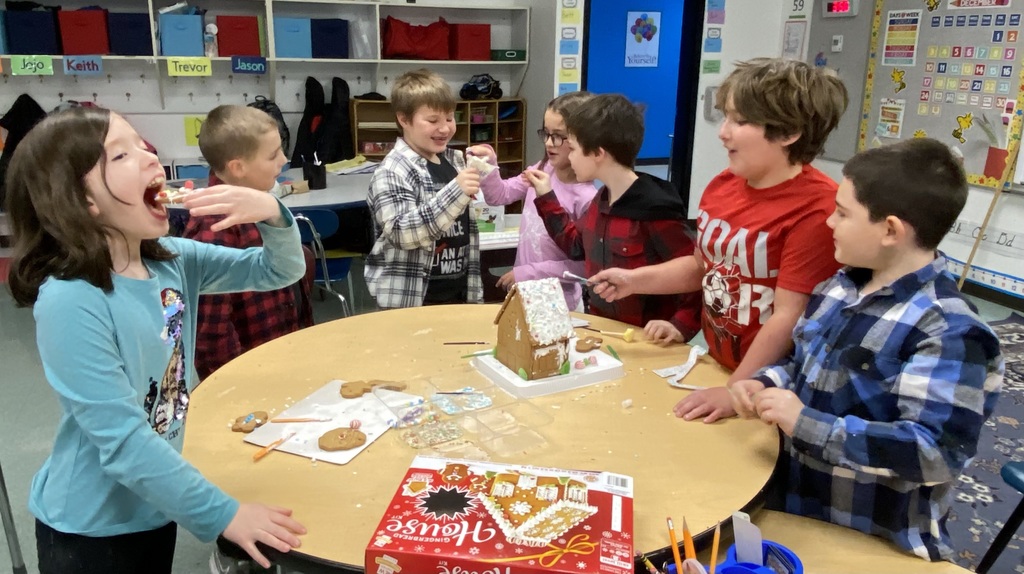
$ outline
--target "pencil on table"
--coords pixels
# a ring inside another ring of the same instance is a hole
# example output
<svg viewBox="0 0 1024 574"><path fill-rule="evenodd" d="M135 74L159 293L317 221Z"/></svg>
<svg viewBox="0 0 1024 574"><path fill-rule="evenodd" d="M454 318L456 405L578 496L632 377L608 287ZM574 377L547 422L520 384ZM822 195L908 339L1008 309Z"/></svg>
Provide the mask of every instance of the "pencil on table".
<svg viewBox="0 0 1024 574"><path fill-rule="evenodd" d="M661 573L642 552L636 550L636 557L643 563L649 574L661 574Z"/></svg>
<svg viewBox="0 0 1024 574"><path fill-rule="evenodd" d="M253 455L253 460L254 462L259 460L285 442L293 437L297 433L293 432L288 435L277 440L262 448Z"/></svg>
<svg viewBox="0 0 1024 574"><path fill-rule="evenodd" d="M709 574L715 574L716 566L718 558L718 553L720 538L720 523L716 525L714 533L710 561L710 567Z"/></svg>
<svg viewBox="0 0 1024 574"><path fill-rule="evenodd" d="M682 561L679 550L678 543L674 529L673 520L669 517L667 517L667 525L669 532L672 552L677 573L683 573L682 565Z"/></svg>
<svg viewBox="0 0 1024 574"><path fill-rule="evenodd" d="M483 345L488 344L487 342L477 341L450 341L448 342L444 342L443 345Z"/></svg>
<svg viewBox="0 0 1024 574"><path fill-rule="evenodd" d="M693 539L688 527L686 520L684 516L683 530L684 550L686 559L696 559L696 553Z"/></svg>

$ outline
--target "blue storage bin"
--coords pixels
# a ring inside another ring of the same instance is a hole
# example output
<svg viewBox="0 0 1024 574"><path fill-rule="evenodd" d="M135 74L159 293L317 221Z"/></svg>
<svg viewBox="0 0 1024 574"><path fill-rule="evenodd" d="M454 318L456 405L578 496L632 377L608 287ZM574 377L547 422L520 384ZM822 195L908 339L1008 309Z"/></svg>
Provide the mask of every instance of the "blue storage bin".
<svg viewBox="0 0 1024 574"><path fill-rule="evenodd" d="M311 19L311 28L312 57L326 59L349 59L349 21L341 19Z"/></svg>
<svg viewBox="0 0 1024 574"><path fill-rule="evenodd" d="M6 37L4 27L4 12L0 10L0 55L8 54L7 50Z"/></svg>
<svg viewBox="0 0 1024 574"><path fill-rule="evenodd" d="M108 13L108 29L110 49L110 53L114 55L133 56L153 56L153 48L151 38L151 25L148 13Z"/></svg>
<svg viewBox="0 0 1024 574"><path fill-rule="evenodd" d="M4 19L8 53L12 54L25 55L61 55L61 50L55 11L15 11L7 10Z"/></svg>
<svg viewBox="0 0 1024 574"><path fill-rule="evenodd" d="M200 57L205 55L203 40L203 18L199 15L161 14L159 20L159 29L161 54L165 56L177 56Z"/></svg>
<svg viewBox="0 0 1024 574"><path fill-rule="evenodd" d="M312 58L311 23L310 19L300 18L274 17L274 23L275 57L282 58L303 58L308 59Z"/></svg>
<svg viewBox="0 0 1024 574"><path fill-rule="evenodd" d="M209 166L196 164L197 165L181 165L175 167L175 179L182 180L189 180L204 179L208 177L210 170Z"/></svg>

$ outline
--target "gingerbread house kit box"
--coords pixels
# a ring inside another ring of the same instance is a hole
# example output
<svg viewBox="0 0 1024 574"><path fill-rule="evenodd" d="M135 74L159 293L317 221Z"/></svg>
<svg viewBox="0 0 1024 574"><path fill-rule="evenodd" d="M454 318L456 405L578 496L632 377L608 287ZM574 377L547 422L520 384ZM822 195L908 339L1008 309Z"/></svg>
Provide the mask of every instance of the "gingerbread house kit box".
<svg viewBox="0 0 1024 574"><path fill-rule="evenodd" d="M631 574L633 570L632 478L612 473L562 470L550 468L416 456L369 542L365 554L365 571L369 574L450 574L472 572L480 574L523 574L586 573Z"/></svg>

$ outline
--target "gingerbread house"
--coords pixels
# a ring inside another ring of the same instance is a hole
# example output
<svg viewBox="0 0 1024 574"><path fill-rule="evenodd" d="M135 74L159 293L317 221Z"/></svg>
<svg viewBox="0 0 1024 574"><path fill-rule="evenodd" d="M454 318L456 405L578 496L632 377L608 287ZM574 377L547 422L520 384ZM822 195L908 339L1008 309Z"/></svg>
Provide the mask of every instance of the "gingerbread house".
<svg viewBox="0 0 1024 574"><path fill-rule="evenodd" d="M565 477L543 476L514 472L496 474L489 492L479 494L479 498L511 543L532 546L545 546L597 512L597 508L588 504L587 486L582 482Z"/></svg>
<svg viewBox="0 0 1024 574"><path fill-rule="evenodd" d="M548 377L559 374L567 363L569 356L569 342L574 333L560 283L554 278L517 282L509 292L494 321L498 328L495 356L497 360L525 379L530 380Z"/></svg>

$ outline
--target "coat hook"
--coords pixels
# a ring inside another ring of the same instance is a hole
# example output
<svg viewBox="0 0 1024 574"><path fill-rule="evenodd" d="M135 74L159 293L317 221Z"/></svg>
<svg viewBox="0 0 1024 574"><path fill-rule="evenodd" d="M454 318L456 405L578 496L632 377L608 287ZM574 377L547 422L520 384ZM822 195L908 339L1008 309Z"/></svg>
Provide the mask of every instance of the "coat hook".
<svg viewBox="0 0 1024 574"><path fill-rule="evenodd" d="M188 95L190 99L190 103L194 103L193 97L194 99L194 94L193 92L189 92Z"/></svg>
<svg viewBox="0 0 1024 574"><path fill-rule="evenodd" d="M286 82L286 76L284 75L281 76L281 81L282 83Z"/></svg>
<svg viewBox="0 0 1024 574"><path fill-rule="evenodd" d="M255 82L258 86L260 83L261 75L255 75Z"/></svg>
<svg viewBox="0 0 1024 574"><path fill-rule="evenodd" d="M97 101L97 93L93 92L95 93L92 93L93 102L96 103Z"/></svg>
<svg viewBox="0 0 1024 574"><path fill-rule="evenodd" d="M7 74L3 74L4 82L6 84L8 80L8 76Z"/></svg>
<svg viewBox="0 0 1024 574"><path fill-rule="evenodd" d="M357 76L357 84L361 84L361 76Z"/></svg>
<svg viewBox="0 0 1024 574"><path fill-rule="evenodd" d="M296 92L295 97L296 95L296 100L299 101L301 100L300 93L298 92ZM5 77L6 79L6 76Z"/></svg>
<svg viewBox="0 0 1024 574"><path fill-rule="evenodd" d="M219 103L221 99L221 93L217 92L219 93L214 94L216 95L217 102Z"/></svg>
<svg viewBox="0 0 1024 574"><path fill-rule="evenodd" d="M107 74L108 83L109 85L112 81L112 76L111 74Z"/></svg>
<svg viewBox="0 0 1024 574"><path fill-rule="evenodd" d="M145 83L146 76L144 75L146 74L140 74L140 79L142 83Z"/></svg>
<svg viewBox="0 0 1024 574"><path fill-rule="evenodd" d="M228 76L229 84L233 84L233 75L230 75Z"/></svg>
<svg viewBox="0 0 1024 574"><path fill-rule="evenodd" d="M247 93L243 93L243 98L247 103L248 99L248 95Z"/></svg>
<svg viewBox="0 0 1024 574"><path fill-rule="evenodd" d="M58 95L61 103L62 102L63 104L64 98L64 94L63 92L59 92Z"/></svg>
<svg viewBox="0 0 1024 574"><path fill-rule="evenodd" d="M385 85L388 84L388 77L386 76L384 76L384 83Z"/></svg>
<svg viewBox="0 0 1024 574"><path fill-rule="evenodd" d="M131 94L130 92L126 92L126 101L130 102Z"/></svg>

